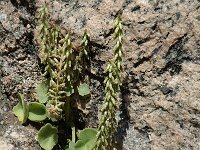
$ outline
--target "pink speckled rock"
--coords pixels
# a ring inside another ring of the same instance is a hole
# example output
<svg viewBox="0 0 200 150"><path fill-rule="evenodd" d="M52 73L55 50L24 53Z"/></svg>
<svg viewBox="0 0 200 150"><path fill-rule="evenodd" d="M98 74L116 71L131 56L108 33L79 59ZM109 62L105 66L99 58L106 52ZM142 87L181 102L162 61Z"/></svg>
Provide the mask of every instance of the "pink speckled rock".
<svg viewBox="0 0 200 150"><path fill-rule="evenodd" d="M118 114L119 127L117 131L116 138L118 142L118 149L135 150L163 150L167 149L178 150L200 150L200 41L200 4L199 0L173 0L169 1L155 0L64 0L47 1L49 3L51 18L52 22L58 24L62 29L72 33L72 40L75 46L79 46L83 34L86 29L90 33L92 42L91 71L91 99L83 110L87 127L97 127L99 114L104 95L102 81L105 76L103 72L107 63L113 56L112 48L114 44L112 38L113 34L113 20L117 14L121 14L123 20L124 36L124 46L125 54L122 92ZM34 100L30 97L33 91L34 83L42 79L41 72L42 68L37 55L37 45L35 44L34 35L36 23L36 8L42 6L44 0L11 0L0 1L0 93L0 117L0 136L0 146L8 145L8 149L23 149L24 143L27 149L39 149L37 143L32 135L36 132L32 126L23 127L17 124L15 117L11 114L11 109L17 101L15 94L22 91L28 101ZM28 142L24 139L23 144L12 136L5 136L5 132L8 128L14 133L20 133L26 136L30 129L31 135ZM25 132L15 132L18 127ZM28 146L32 142L32 146Z"/></svg>

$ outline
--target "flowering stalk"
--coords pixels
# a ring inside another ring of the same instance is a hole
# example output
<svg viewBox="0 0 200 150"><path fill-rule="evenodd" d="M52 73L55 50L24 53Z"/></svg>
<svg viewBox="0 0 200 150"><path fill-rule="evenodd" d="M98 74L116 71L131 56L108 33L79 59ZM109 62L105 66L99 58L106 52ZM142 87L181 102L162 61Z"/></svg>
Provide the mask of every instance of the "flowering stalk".
<svg viewBox="0 0 200 150"><path fill-rule="evenodd" d="M122 79L121 74L123 70L122 66L123 56L124 56L123 49L123 45L122 41L123 43L122 37L123 39L123 31L122 27L121 18L118 16L115 20L115 27L114 34L114 38L116 41L116 43L114 49L114 63L116 67L116 81L119 86L122 84Z"/></svg>
<svg viewBox="0 0 200 150"><path fill-rule="evenodd" d="M116 42L114 49L114 58L112 62L109 62L108 67L107 65L106 71L108 75L104 81L105 87L105 91L106 95L104 101L101 116L100 123L98 127L97 140L94 150L112 150L114 149L113 142L113 136L116 130L117 126L117 122L115 117L118 106L119 92L119 88L121 84L122 60L123 55L122 38L123 34L122 30L122 26L120 17L115 18L115 23L114 38Z"/></svg>
<svg viewBox="0 0 200 150"><path fill-rule="evenodd" d="M82 59L83 63L88 60L89 60L88 51L89 53L89 47L90 37L89 33L86 32L88 31L85 31L83 37L83 38L81 42L82 49L81 50L79 54L79 58ZM83 64L82 66L84 66Z"/></svg>
<svg viewBox="0 0 200 150"><path fill-rule="evenodd" d="M49 32L48 15L48 10L47 5L43 5L45 6L39 10L39 16L38 14L39 23L40 25L38 30L39 32L38 41L40 45L40 53L39 55L42 63L46 65L46 71L47 70L48 70L47 68L50 68L49 63L49 54L50 56L49 51L50 51L49 46ZM45 73L46 75L46 72Z"/></svg>
<svg viewBox="0 0 200 150"><path fill-rule="evenodd" d="M81 48L79 54L76 58L76 63L75 68L77 71L77 80L80 80L78 79L79 77L79 73L84 73L82 74L86 75L84 74L86 69L88 69L89 56L88 54L90 49L89 48L90 36L88 32L86 31L85 30L81 43Z"/></svg>
<svg viewBox="0 0 200 150"><path fill-rule="evenodd" d="M63 41L61 40L58 47L54 49L50 59L51 61L51 65L54 67L51 69L50 80L49 94L51 98L47 106L50 118L54 121L58 120L62 118L62 107L67 107L65 110L65 115L67 119L68 120L70 108L69 109L70 104L70 100L69 98L72 92L71 78L70 71L72 61L71 59L72 51L72 47L69 34L67 34ZM65 106L64 105L65 102Z"/></svg>
<svg viewBox="0 0 200 150"><path fill-rule="evenodd" d="M40 49L40 57L42 62L45 66L45 71L44 75L48 75L50 78L49 92L50 99L48 103L47 104L47 109L49 117L50 119L54 121L58 120L62 118L62 114L64 108L65 113L66 123L69 119L70 107L70 96L73 92L72 81L72 52L73 54L72 45L70 39L70 34L66 34L65 38L61 38L62 36L59 30L56 26L53 25L49 26L48 21L48 10L46 4L39 12L39 25L40 23L39 32L39 38L38 40L41 48Z"/></svg>

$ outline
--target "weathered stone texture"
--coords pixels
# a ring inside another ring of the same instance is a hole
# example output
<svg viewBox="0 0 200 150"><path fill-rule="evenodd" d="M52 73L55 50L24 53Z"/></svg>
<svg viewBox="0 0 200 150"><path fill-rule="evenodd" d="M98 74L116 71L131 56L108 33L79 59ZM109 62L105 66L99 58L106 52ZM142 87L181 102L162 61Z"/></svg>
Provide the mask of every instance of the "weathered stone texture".
<svg viewBox="0 0 200 150"><path fill-rule="evenodd" d="M87 126L97 126L100 109L103 99L103 85L102 81L105 76L103 71L107 63L113 56L112 48L114 44L112 39L113 33L113 20L117 14L121 14L123 20L124 34L124 47L125 51L123 81L122 91L119 114L119 127L117 136L119 142L118 149L137 150L147 149L158 150L163 150L167 149L196 150L200 150L200 37L200 0L99 0L59 0L52 1L50 10L52 23L58 24L65 30L72 32L73 44L78 47L84 31L87 29L91 36L93 51L91 66L91 85L92 89L91 100L84 111L86 116ZM17 141L11 135L19 133L17 128L23 129L23 136L33 135L30 139L33 143L33 147L37 148L33 130L31 126L26 127L14 126L18 124L11 113L11 108L17 103L16 92L22 92L28 101L34 100L30 97L33 91L34 83L42 78L41 73L42 68L37 55L37 47L35 43L34 36L36 21L35 16L36 8L41 6L43 0L37 0L33 1L29 0L5 0L0 2L0 109L0 128L7 130L12 128L11 132L0 131L0 147L7 145L8 149L21 149L25 144L27 149L34 149L27 145L25 139L23 144L16 145ZM30 134L26 131L30 129Z"/></svg>

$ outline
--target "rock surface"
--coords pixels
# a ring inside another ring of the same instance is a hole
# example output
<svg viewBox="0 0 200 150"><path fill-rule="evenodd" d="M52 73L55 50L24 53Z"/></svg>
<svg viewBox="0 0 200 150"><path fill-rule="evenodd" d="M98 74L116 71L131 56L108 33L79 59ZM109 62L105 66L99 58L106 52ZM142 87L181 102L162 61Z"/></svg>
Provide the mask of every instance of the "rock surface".
<svg viewBox="0 0 200 150"><path fill-rule="evenodd" d="M123 81L122 91L120 105L120 109L118 113L119 119L119 127L117 133L118 144L118 149L133 150L163 150L167 149L180 150L200 150L200 35L200 0L172 0L170 1L158 0L62 0L52 1L50 11L52 20L67 31L71 31L74 44L78 47L85 28L91 35L92 44L94 53L91 64L91 88L92 92L90 102L86 105L85 115L87 126L92 127L96 127L98 122L98 117L104 94L102 81L105 77L103 71L107 63L112 57L112 48L114 44L112 39L113 27L113 20L117 14L121 14L123 20L124 34L124 47L125 51ZM34 39L34 35L36 23L36 8L41 6L42 0L5 0L0 2L0 115L0 149L13 150L23 149L32 150L36 150L40 149L35 139L36 131L35 127L30 125L22 126L18 123L11 111L13 106L17 103L16 92L24 93L27 101L35 100L32 97L35 82L42 79L41 72L42 68L38 57L37 46Z"/></svg>

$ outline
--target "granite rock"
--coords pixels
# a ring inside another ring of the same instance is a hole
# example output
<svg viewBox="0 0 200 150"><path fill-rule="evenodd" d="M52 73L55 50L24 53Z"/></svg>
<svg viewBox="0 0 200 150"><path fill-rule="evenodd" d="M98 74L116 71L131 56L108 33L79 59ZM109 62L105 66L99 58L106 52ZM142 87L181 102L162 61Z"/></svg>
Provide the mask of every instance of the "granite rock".
<svg viewBox="0 0 200 150"><path fill-rule="evenodd" d="M116 138L118 142L118 149L135 150L145 150L149 149L156 150L175 149L186 150L200 150L200 35L200 4L199 0L174 0L168 1L156 0L61 0L49 1L50 5L51 22L60 26L64 32L69 31L72 33L72 40L75 46L79 47L81 38L86 29L91 35L92 52L90 81L91 89L91 99L83 110L87 127L95 127L97 126L104 95L103 84L102 82L105 77L104 69L108 61L113 57L112 48L114 44L113 38L113 19L118 15L122 16L124 32L124 44L125 56L124 61L123 84L121 88L121 98L119 104L118 118L119 126L116 134ZM42 79L42 66L39 60L37 49L37 44L34 37L35 34L37 7L41 7L43 0L5 0L0 2L0 109L0 141L1 149L17 150L26 148L32 150L40 149L35 139L36 129L32 125L25 126L21 126L11 112L12 108L17 102L16 93L20 92L24 94L27 101L34 101L31 95L34 91L34 84L38 81ZM16 140L19 135L20 138Z"/></svg>

